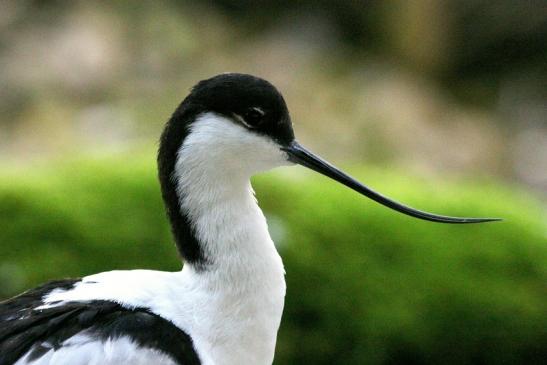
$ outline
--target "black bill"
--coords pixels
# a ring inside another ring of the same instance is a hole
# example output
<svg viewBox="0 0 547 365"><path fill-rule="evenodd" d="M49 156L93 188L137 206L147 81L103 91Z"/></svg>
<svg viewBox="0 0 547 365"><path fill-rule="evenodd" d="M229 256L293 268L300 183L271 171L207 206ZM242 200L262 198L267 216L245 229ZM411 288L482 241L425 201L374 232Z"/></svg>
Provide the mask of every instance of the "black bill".
<svg viewBox="0 0 547 365"><path fill-rule="evenodd" d="M487 222L503 220L499 218L475 218L455 217L438 215L418 210L407 206L390 199L370 189L324 160L315 155L294 141L287 147L283 147L282 150L288 153L289 161L302 165L331 178L383 205L402 213L413 217L434 222L458 224Z"/></svg>

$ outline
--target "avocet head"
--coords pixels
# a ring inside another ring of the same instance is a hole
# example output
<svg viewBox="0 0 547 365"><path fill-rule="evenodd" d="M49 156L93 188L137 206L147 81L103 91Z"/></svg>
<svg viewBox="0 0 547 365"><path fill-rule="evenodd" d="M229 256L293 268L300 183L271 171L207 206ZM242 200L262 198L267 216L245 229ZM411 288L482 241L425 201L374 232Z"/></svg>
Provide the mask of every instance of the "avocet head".
<svg viewBox="0 0 547 365"><path fill-rule="evenodd" d="M196 174L191 181L205 183L213 179L224 181L247 179L257 172L288 164L299 164L333 179L387 207L416 218L443 223L474 223L498 220L494 218L466 218L443 216L417 210L394 201L375 192L301 146L295 139L291 121L285 101L277 89L267 81L250 75L230 73L216 76L198 83L177 109L167 124L161 140L158 160L163 193L169 209L169 200L178 200L176 190L184 190L184 182L180 185L186 175ZM175 177L179 182L177 189L169 188Z"/></svg>
<svg viewBox="0 0 547 365"><path fill-rule="evenodd" d="M202 168L208 167L209 177L227 179L248 178L255 173L289 163L281 147L289 146L295 139L287 107L283 98L274 86L262 79L246 74L222 74L200 82L192 88L191 92L175 112L165 128L160 145L160 169L163 160L171 165L166 170L176 170L189 172L193 164L200 164ZM179 167L173 165L171 158L175 158Z"/></svg>

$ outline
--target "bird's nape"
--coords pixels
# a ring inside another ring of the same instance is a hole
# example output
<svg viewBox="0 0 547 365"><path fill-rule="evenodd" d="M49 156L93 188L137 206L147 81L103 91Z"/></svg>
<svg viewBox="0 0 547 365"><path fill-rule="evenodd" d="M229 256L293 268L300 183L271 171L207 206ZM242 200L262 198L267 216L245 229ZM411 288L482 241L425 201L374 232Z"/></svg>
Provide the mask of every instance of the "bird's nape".
<svg viewBox="0 0 547 365"><path fill-rule="evenodd" d="M412 217L433 222L458 224L490 222L503 220L499 218L454 217L435 214L418 210L395 201L369 188L321 158L317 156L302 146L298 142L294 141L288 146L281 149L288 154L289 161L301 165L328 177L381 204L394 210Z"/></svg>

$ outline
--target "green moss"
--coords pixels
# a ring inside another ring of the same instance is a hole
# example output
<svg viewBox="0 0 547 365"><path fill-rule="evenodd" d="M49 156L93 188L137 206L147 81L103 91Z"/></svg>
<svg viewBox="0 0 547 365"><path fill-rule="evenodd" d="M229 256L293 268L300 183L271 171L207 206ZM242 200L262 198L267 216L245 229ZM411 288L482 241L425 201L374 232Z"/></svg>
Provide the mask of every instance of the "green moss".
<svg viewBox="0 0 547 365"><path fill-rule="evenodd" d="M464 216L497 216L506 218L505 222L480 225L439 225L412 219L386 209L322 178L307 173L294 180L299 182L291 185L286 177L270 176L257 179L259 199L267 212L273 212L284 221L287 231L282 253L287 267L288 290L285 320L280 333L278 363L353 364L447 363L451 364L492 363L519 363L541 359L545 354L547 320L546 283L547 249L545 212L539 204L521 192L493 184L455 186L434 182L426 183L383 172L359 169L356 176L389 195L413 206L436 212Z"/></svg>
<svg viewBox="0 0 547 365"><path fill-rule="evenodd" d="M271 230L286 265L288 289L285 313L278 341L276 364L364 364L436 363L453 364L496 363L532 363L546 357L547 304L545 286L547 279L547 221L543 207L524 192L489 182L452 184L408 178L398 173L359 168L353 170L357 177L386 194L415 207L451 215L501 216L505 222L480 225L441 225L415 220L391 211L317 175L287 169L257 177L255 182L258 198L268 217ZM85 275L104 270L142 268L176 271L180 266L169 232L162 206L152 157L138 154L128 157L76 160L27 172L3 172L0 176L0 295L6 297L49 279Z"/></svg>

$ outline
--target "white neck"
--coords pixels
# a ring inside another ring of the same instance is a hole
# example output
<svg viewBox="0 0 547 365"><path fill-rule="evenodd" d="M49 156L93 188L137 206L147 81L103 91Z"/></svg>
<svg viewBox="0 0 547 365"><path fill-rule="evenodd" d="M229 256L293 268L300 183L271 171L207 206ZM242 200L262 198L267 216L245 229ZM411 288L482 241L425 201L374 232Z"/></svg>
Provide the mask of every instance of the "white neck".
<svg viewBox="0 0 547 365"><path fill-rule="evenodd" d="M280 258L269 235L265 218L255 200L249 180L251 175L258 171L286 164L286 158L275 144L264 137L248 132L242 127L214 114L208 113L197 119L179 151L173 178L176 183L182 212L188 215L207 262L200 270L187 263L181 272L171 273L145 270L104 272L84 278L71 290L54 290L44 298L44 308L72 301L111 300L131 308L137 307L146 308L171 321L190 335L203 365L269 365L273 362L277 332L282 314L285 292L284 269Z"/></svg>
<svg viewBox="0 0 547 365"><path fill-rule="evenodd" d="M266 220L255 199L249 178L258 166L241 160L241 148L266 143L261 136L251 135L241 127L214 115L206 115L192 130L179 151L175 172L181 208L188 216L208 263L203 270L195 270L190 264L184 267L182 274L188 290L193 294L191 298L194 316L187 316L185 326L190 331L198 351L204 358L204 363L219 364L272 364L277 332L281 317L285 292L284 270L282 263L268 232ZM238 141L237 146L231 143L230 135ZM220 132L222 137L215 135Z"/></svg>

